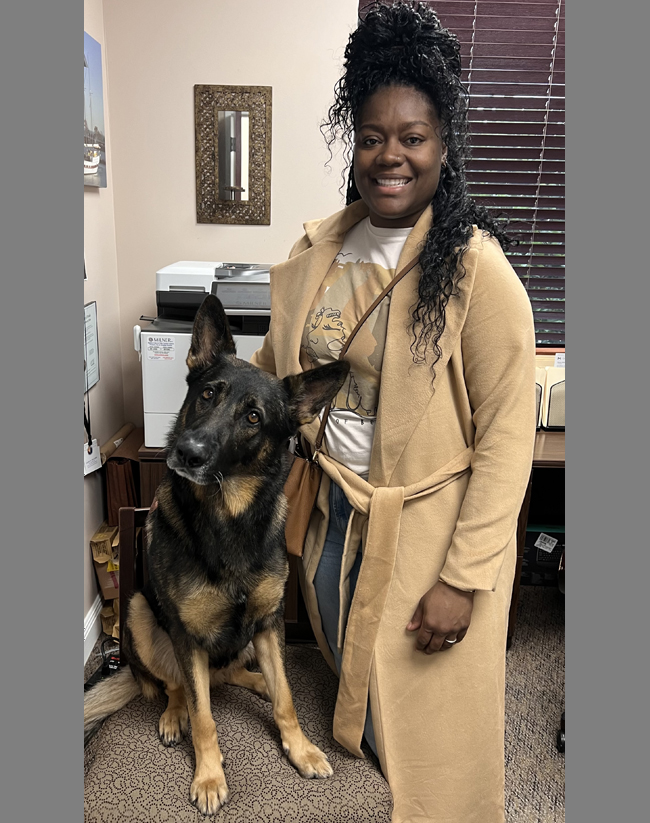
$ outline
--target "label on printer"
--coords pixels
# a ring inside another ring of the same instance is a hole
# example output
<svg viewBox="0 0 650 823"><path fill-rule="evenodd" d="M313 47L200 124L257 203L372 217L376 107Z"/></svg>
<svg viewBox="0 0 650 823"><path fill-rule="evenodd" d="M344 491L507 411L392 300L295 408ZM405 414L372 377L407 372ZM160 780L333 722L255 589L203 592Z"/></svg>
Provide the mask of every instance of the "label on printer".
<svg viewBox="0 0 650 823"><path fill-rule="evenodd" d="M270 285L262 283L257 284L223 283L219 282L212 285L212 293L218 297L226 308L233 308L266 309L270 307Z"/></svg>
<svg viewBox="0 0 650 823"><path fill-rule="evenodd" d="M146 342L147 360L159 360L170 361L175 360L176 346L175 337L163 335L148 335Z"/></svg>

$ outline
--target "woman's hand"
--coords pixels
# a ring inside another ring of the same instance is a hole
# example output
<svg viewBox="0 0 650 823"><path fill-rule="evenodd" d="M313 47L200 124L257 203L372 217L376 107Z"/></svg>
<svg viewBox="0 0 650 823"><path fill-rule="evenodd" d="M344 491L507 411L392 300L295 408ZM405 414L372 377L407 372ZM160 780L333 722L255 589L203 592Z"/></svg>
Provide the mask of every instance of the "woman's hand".
<svg viewBox="0 0 650 823"><path fill-rule="evenodd" d="M418 631L416 642L416 649L428 654L449 649L463 640L470 624L473 605L474 593L461 591L439 580L434 586L423 595L407 627L408 631Z"/></svg>

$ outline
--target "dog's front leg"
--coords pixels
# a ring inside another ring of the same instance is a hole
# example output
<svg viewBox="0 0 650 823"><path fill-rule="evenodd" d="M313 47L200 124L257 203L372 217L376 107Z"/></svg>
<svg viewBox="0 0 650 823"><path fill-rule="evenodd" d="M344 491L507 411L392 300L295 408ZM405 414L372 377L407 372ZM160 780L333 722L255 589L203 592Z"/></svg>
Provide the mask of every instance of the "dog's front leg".
<svg viewBox="0 0 650 823"><path fill-rule="evenodd" d="M270 629L257 634L253 639L257 659L270 693L275 721L280 731L284 751L301 775L307 778L332 776L333 771L325 754L307 739L299 725L286 676L279 637L277 629Z"/></svg>
<svg viewBox="0 0 650 823"><path fill-rule="evenodd" d="M177 655L183 678L192 732L192 737L196 760L195 774L190 790L190 800L205 816L214 814L228 801L229 793L222 766L223 759L219 748L216 727L211 713L210 700L210 682L208 653L201 648L193 647Z"/></svg>

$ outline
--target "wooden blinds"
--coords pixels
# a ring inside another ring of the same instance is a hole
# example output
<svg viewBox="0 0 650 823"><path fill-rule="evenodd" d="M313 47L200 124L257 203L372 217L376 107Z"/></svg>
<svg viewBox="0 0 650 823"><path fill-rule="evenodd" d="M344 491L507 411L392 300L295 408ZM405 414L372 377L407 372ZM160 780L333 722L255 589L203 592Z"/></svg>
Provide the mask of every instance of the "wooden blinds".
<svg viewBox="0 0 650 823"><path fill-rule="evenodd" d="M472 154L467 176L472 195L487 206L510 215L512 233L521 240L507 255L527 290L533 308L538 346L564 346L565 252L564 196L565 192L564 150L565 92L565 0L437 0L428 4L436 11L443 25L459 37L462 52L463 80L470 95L469 125ZM360 10L369 4L361 0Z"/></svg>

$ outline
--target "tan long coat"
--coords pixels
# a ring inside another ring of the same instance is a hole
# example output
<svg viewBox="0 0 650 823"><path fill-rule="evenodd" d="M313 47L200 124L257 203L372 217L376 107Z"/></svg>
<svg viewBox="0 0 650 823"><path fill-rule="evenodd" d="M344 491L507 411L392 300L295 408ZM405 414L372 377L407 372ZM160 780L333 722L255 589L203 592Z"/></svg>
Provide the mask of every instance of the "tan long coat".
<svg viewBox="0 0 650 823"><path fill-rule="evenodd" d="M420 271L416 266L394 290L391 300L376 427L368 484L326 456L321 461L325 474L310 528L301 569L301 581L314 632L325 658L335 668L321 625L313 582L327 528L329 478L341 484L355 509L348 532L341 579L342 609L341 634L347 617L342 669L334 722L334 737L355 755L363 756L359 747L369 694L381 766L394 797L393 823L503 823L505 649L508 612L516 558L516 523L531 466L535 432L534 341L532 310L524 289L497 244L477 231L464 258L466 273L459 285L460 296L450 299L434 385L429 366L413 364L409 323ZM306 235L293 247L289 260L271 269L271 330L252 362L281 377L300 372L299 351L303 323L314 297L349 228L368 214L360 201L325 220L305 224ZM462 589L476 589L471 625L463 642L449 651L429 656L415 650L415 634L405 630L420 598L440 578ZM416 254L431 222L430 209L420 219L406 241L397 269ZM362 537L363 560L353 602L350 607L347 576ZM303 427L307 437L314 442L317 425Z"/></svg>

